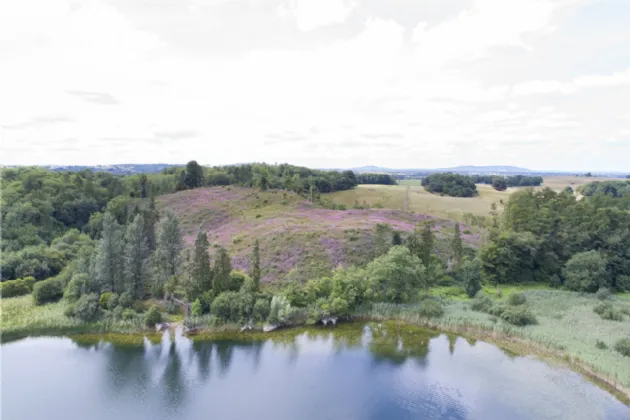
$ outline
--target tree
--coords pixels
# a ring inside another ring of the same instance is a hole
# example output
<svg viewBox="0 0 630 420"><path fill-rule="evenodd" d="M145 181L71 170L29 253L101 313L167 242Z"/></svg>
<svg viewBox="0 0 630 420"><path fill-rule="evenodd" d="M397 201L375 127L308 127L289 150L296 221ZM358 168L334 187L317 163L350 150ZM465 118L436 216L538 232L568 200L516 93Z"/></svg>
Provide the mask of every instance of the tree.
<svg viewBox="0 0 630 420"><path fill-rule="evenodd" d="M192 260L188 291L188 297L191 301L196 299L205 291L211 289L212 285L212 269L210 263L210 256L208 250L209 244L206 232L199 232L197 236Z"/></svg>
<svg viewBox="0 0 630 420"><path fill-rule="evenodd" d="M259 168L256 172L256 176L254 182L255 185L259 190L264 191L268 189L270 184L270 177L269 170L264 166Z"/></svg>
<svg viewBox="0 0 630 420"><path fill-rule="evenodd" d="M505 178L503 177L494 177L492 181L492 186L495 190L500 191L505 191L507 188L507 182Z"/></svg>
<svg viewBox="0 0 630 420"><path fill-rule="evenodd" d="M251 277L254 283L255 291L259 290L261 277L260 260L260 256L259 241L260 240L256 239L252 256L252 262Z"/></svg>
<svg viewBox="0 0 630 420"><path fill-rule="evenodd" d="M142 211L143 219L145 224L144 229L146 234L147 240L147 245L150 251L155 250L156 246L156 224L159 219L159 215L156 207L155 198L151 194L148 208Z"/></svg>
<svg viewBox="0 0 630 420"><path fill-rule="evenodd" d="M99 288L98 292L101 293L107 291L118 293L122 293L124 288L123 273L123 254L122 228L118 223L112 213L107 212L103 218L103 226L101 234L101 238L95 250L94 263L94 274Z"/></svg>
<svg viewBox="0 0 630 420"><path fill-rule="evenodd" d="M581 252L574 255L568 260L562 271L565 280L564 284L569 290L588 292L595 292L601 287L607 286L608 275L606 271L606 261L600 253L592 249L591 251Z"/></svg>
<svg viewBox="0 0 630 420"><path fill-rule="evenodd" d="M213 270L213 290L217 295L225 291L229 290L231 281L231 273L232 269L230 256L225 248L219 247Z"/></svg>
<svg viewBox="0 0 630 420"><path fill-rule="evenodd" d="M368 265L367 270L369 281L373 291L382 299L396 303L402 303L408 301L413 294L414 289L420 287L426 287L427 280L424 266L418 257L411 254L407 248L402 246L395 246L390 249L388 253L377 258Z"/></svg>
<svg viewBox="0 0 630 420"><path fill-rule="evenodd" d="M424 222L421 232L420 236L419 257L425 267L426 267L431 263L434 244L434 234L432 228L432 222Z"/></svg>
<svg viewBox="0 0 630 420"><path fill-rule="evenodd" d="M377 223L375 227L374 238L374 248L373 252L375 258L382 255L387 253L391 246L392 230L391 225L384 223Z"/></svg>
<svg viewBox="0 0 630 420"><path fill-rule="evenodd" d="M125 291L129 293L135 298L139 298L143 296L145 283L149 274L149 262L150 252L145 230L145 222L142 215L137 215L134 219L132 223L127 226L125 237L124 268L125 280Z"/></svg>
<svg viewBox="0 0 630 420"><path fill-rule="evenodd" d="M463 255L463 247L459 223L455 223L453 236L451 240L450 247L452 257L457 265L461 260Z"/></svg>
<svg viewBox="0 0 630 420"><path fill-rule="evenodd" d="M483 270L486 275L488 280L493 284L518 283L531 282L535 280L536 258L540 241L530 232L522 232L506 231L501 233L492 241L480 250L479 256L482 264Z"/></svg>
<svg viewBox="0 0 630 420"><path fill-rule="evenodd" d="M459 267L456 273L457 278L464 288L468 296L473 298L482 287L481 283L482 279L481 265L478 260L472 260L465 259Z"/></svg>
<svg viewBox="0 0 630 420"><path fill-rule="evenodd" d="M197 188L203 186L203 169L196 161L192 160L193 161L188 162L186 166L184 182L185 186L189 189Z"/></svg>
<svg viewBox="0 0 630 420"><path fill-rule="evenodd" d="M148 178L146 174L141 174L139 179L140 183L140 196L141 198L145 198L149 197L150 193L150 184L148 180Z"/></svg>
<svg viewBox="0 0 630 420"><path fill-rule="evenodd" d="M392 245L394 246L398 245L402 245L402 240L401 235L399 231L394 231L392 235Z"/></svg>
<svg viewBox="0 0 630 420"><path fill-rule="evenodd" d="M177 276L179 267L181 260L181 254L183 247L181 232L179 226L178 220L172 212L168 212L166 218L159 222L158 235L156 252L154 253L157 272L154 278L154 291L162 290L167 281Z"/></svg>

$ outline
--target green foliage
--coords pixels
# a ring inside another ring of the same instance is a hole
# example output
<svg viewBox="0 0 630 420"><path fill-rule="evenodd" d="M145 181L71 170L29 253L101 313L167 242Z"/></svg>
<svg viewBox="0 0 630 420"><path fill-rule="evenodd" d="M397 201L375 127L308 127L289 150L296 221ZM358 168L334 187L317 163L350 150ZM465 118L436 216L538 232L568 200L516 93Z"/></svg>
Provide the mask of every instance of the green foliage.
<svg viewBox="0 0 630 420"><path fill-rule="evenodd" d="M508 296L507 300L509 305L514 306L522 305L526 303L526 298L525 294L521 293L513 293Z"/></svg>
<svg viewBox="0 0 630 420"><path fill-rule="evenodd" d="M508 187L506 179L502 177L495 177L492 181L492 188L498 191L505 191Z"/></svg>
<svg viewBox="0 0 630 420"><path fill-rule="evenodd" d="M186 166L184 183L186 187L190 189L199 187L203 186L204 181L203 178L203 169L195 160L188 162Z"/></svg>
<svg viewBox="0 0 630 420"><path fill-rule="evenodd" d="M154 254L154 261L155 273L152 277L152 283L151 288L154 294L158 293L165 290L166 283L171 279L177 276L180 269L181 259L181 255L183 248L182 236L178 220L172 212L169 212L164 219L161 220L158 226L158 230L156 250Z"/></svg>
<svg viewBox="0 0 630 420"><path fill-rule="evenodd" d="M93 321L97 319L100 313L99 306L102 308L106 307L106 305L101 307L99 298L97 294L92 293L81 296L76 303L74 311L74 316L82 321L87 322Z"/></svg>
<svg viewBox="0 0 630 420"><path fill-rule="evenodd" d="M270 303L267 299L259 298L255 302L253 309L253 317L256 322L263 322L268 319L270 311Z"/></svg>
<svg viewBox="0 0 630 420"><path fill-rule="evenodd" d="M128 224L125 235L125 241L123 261L124 290L133 296L139 298L143 296L145 285L149 278L149 264L150 250L145 229L145 222L142 215L138 214L134 218L132 223Z"/></svg>
<svg viewBox="0 0 630 420"><path fill-rule="evenodd" d="M98 299L98 304L101 309L108 309L109 307L109 301L113 294L112 292L103 292Z"/></svg>
<svg viewBox="0 0 630 420"><path fill-rule="evenodd" d="M78 273L73 275L70 281L67 285L64 292L64 298L71 302L73 302L79 299L81 295L85 293L89 290L90 284L88 275L83 273Z"/></svg>
<svg viewBox="0 0 630 420"><path fill-rule="evenodd" d="M286 324L289 320L289 315L291 311L291 306L286 297L282 296L274 296L271 301L269 314L267 320L269 324L274 325L282 325Z"/></svg>
<svg viewBox="0 0 630 420"><path fill-rule="evenodd" d="M385 223L377 223L375 226L373 241L374 241L373 249L375 258L385 254L388 252L392 245L391 239L393 234L393 231L390 225Z"/></svg>
<svg viewBox="0 0 630 420"><path fill-rule="evenodd" d="M477 294L482 288L481 284L482 280L481 264L477 259L473 260L465 259L456 270L455 275L457 280L462 284L467 295L471 298L477 295Z"/></svg>
<svg viewBox="0 0 630 420"><path fill-rule="evenodd" d="M227 323L240 323L246 320L251 311L250 300L246 294L232 291L227 291L219 294L213 301L211 307L211 314L215 316L220 320Z"/></svg>
<svg viewBox="0 0 630 420"><path fill-rule="evenodd" d="M31 289L28 282L24 279L19 279L15 280L11 280L0 282L0 296L3 298L9 298L24 295L30 293Z"/></svg>
<svg viewBox="0 0 630 420"><path fill-rule="evenodd" d="M112 213L107 212L103 219L103 228L99 242L92 257L95 265L94 272L94 276L97 284L98 292L110 291L119 293L123 291L123 244L122 237L123 233L122 228Z"/></svg>
<svg viewBox="0 0 630 420"><path fill-rule="evenodd" d="M45 280L35 283L33 290L32 296L34 301L36 305L41 305L52 302L56 302L63 297L64 286L61 280L57 278L50 278L52 279Z"/></svg>
<svg viewBox="0 0 630 420"><path fill-rule="evenodd" d="M444 310L442 306L438 300L432 299L425 299L419 304L418 314L423 317L430 318L439 318L444 314Z"/></svg>
<svg viewBox="0 0 630 420"><path fill-rule="evenodd" d="M459 264L463 257L464 253L459 223L455 223L454 228L453 235L450 242L450 253L452 258L456 264Z"/></svg>
<svg viewBox="0 0 630 420"><path fill-rule="evenodd" d="M250 277L245 273L241 271L237 270L233 270L230 274L230 280L228 290L235 291L240 291L243 286L247 283L249 292L254 292L254 290L249 290L253 287L253 283Z"/></svg>
<svg viewBox="0 0 630 420"><path fill-rule="evenodd" d="M492 284L525 283L534 281L535 277L535 269L536 257L539 242L533 234L528 232L521 233L512 231L504 231L491 242L480 250L479 255L482 265L483 270L487 278Z"/></svg>
<svg viewBox="0 0 630 420"><path fill-rule="evenodd" d="M131 308L134 302L134 298L133 297L130 293L126 292L125 292L120 295L118 302L118 305L124 308Z"/></svg>
<svg viewBox="0 0 630 420"><path fill-rule="evenodd" d="M505 308L500 315L501 319L513 325L520 326L533 325L537 324L537 320L531 311L524 306L511 306Z"/></svg>
<svg viewBox="0 0 630 420"><path fill-rule="evenodd" d="M219 246L213 270L213 283L212 287L217 295L222 293L222 292L230 290L231 282L231 275L232 269L230 256L225 248Z"/></svg>
<svg viewBox="0 0 630 420"><path fill-rule="evenodd" d="M607 283L606 261L598 251L588 251L574 254L566 264L563 270L563 275L565 279L564 285L571 290L589 292L594 292Z"/></svg>
<svg viewBox="0 0 630 420"><path fill-rule="evenodd" d="M194 316L201 316L203 313L203 307L198 297L193 303L191 306L191 315Z"/></svg>
<svg viewBox="0 0 630 420"><path fill-rule="evenodd" d="M199 232L196 238L188 285L187 289L188 299L193 300L197 299L204 292L208 290L212 287L212 268L210 264L210 256L208 250L209 244L206 232Z"/></svg>
<svg viewBox="0 0 630 420"><path fill-rule="evenodd" d="M359 184L385 185L397 185L396 179L391 175L385 174L362 173L356 176L356 182Z"/></svg>
<svg viewBox="0 0 630 420"><path fill-rule="evenodd" d="M596 340L596 347L599 349L603 350L608 349L608 346L604 342L600 340Z"/></svg>
<svg viewBox="0 0 630 420"><path fill-rule="evenodd" d="M387 254L379 257L370 263L367 268L367 274L370 286L376 295L376 300L384 300L390 302L399 303L408 301L413 294L414 289L426 286L427 282L426 270L417 256L411 254L408 248L401 246L396 246L391 248Z"/></svg>
<svg viewBox="0 0 630 420"><path fill-rule="evenodd" d="M260 287L261 276L260 259L259 239L256 239L252 256L251 273L251 278L253 279L256 292Z"/></svg>
<svg viewBox="0 0 630 420"><path fill-rule="evenodd" d="M422 185L428 192L446 195L456 197L472 197L478 195L476 186L473 180L469 177L462 175L451 173L435 173L437 174L432 174L422 179Z"/></svg>
<svg viewBox="0 0 630 420"><path fill-rule="evenodd" d="M630 357L630 338L622 338L615 343L614 349L618 352L624 356L629 357Z"/></svg>
<svg viewBox="0 0 630 420"><path fill-rule="evenodd" d="M154 327L157 324L162 322L162 315L158 306L156 305L152 305L146 313L144 319L145 325L150 328Z"/></svg>
<svg viewBox="0 0 630 420"><path fill-rule="evenodd" d="M475 296L471 304L471 309L475 311L489 313L494 304L491 298L483 291L479 291Z"/></svg>
<svg viewBox="0 0 630 420"><path fill-rule="evenodd" d="M135 318L136 314L137 313L133 310L134 309L126 308L122 310L121 316L123 320L131 320ZM115 309L121 308L123 307L119 306Z"/></svg>

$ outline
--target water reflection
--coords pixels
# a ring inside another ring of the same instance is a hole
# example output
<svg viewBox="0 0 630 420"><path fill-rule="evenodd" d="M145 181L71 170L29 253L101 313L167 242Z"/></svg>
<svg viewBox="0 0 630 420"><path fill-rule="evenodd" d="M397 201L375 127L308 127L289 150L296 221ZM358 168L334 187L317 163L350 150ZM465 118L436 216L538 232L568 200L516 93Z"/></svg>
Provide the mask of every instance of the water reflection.
<svg viewBox="0 0 630 420"><path fill-rule="evenodd" d="M177 332L165 333L159 343L154 344L145 339L142 346L119 346L106 343L91 344L44 338L3 346L4 390L3 419L35 420L44 416L51 420L73 418L108 419L133 418L193 419L211 417L227 419L249 418L282 420L300 418L305 420L330 418L391 419L423 418L432 419L622 419L630 413L627 407L570 371L554 369L530 358L510 357L494 346L419 328L398 326L394 324L371 324L315 328L304 331L286 331L271 335L265 341L242 338L229 340L194 342ZM34 393L53 403L46 410L29 405L25 396Z"/></svg>

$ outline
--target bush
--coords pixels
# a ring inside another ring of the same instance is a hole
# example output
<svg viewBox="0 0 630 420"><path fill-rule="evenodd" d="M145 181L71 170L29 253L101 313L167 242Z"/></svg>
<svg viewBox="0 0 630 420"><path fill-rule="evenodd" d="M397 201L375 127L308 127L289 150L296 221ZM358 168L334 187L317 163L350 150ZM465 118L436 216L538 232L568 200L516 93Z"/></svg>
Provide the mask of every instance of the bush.
<svg viewBox="0 0 630 420"><path fill-rule="evenodd" d="M420 316L430 318L437 318L442 316L444 312L443 308L439 301L432 299L426 299L421 302L418 312Z"/></svg>
<svg viewBox="0 0 630 420"><path fill-rule="evenodd" d="M606 303L600 303L595 306L593 310L596 313L601 316L605 311L612 309L612 304L608 302L604 302Z"/></svg>
<svg viewBox="0 0 630 420"><path fill-rule="evenodd" d="M519 326L523 326L537 324L537 321L534 315L526 308L522 306L515 306L506 308L500 316L502 320L503 320L513 325Z"/></svg>
<svg viewBox="0 0 630 420"><path fill-rule="evenodd" d="M129 308L124 309L123 310L121 306L119 306L115 309L122 309L122 319L125 320L131 320L136 316L136 312L133 310Z"/></svg>
<svg viewBox="0 0 630 420"><path fill-rule="evenodd" d="M162 322L162 315L157 305L152 305L149 309L145 315L145 322L146 326L151 328L156 326L155 325Z"/></svg>
<svg viewBox="0 0 630 420"><path fill-rule="evenodd" d="M119 297L117 294L113 293L112 294L109 298L107 306L107 309L112 310L118 307Z"/></svg>
<svg viewBox="0 0 630 420"><path fill-rule="evenodd" d="M248 300L246 295L244 294L232 291L224 292L218 295L214 300L211 307L211 314L225 322L233 322L237 323L242 322L246 317L248 312Z"/></svg>
<svg viewBox="0 0 630 420"><path fill-rule="evenodd" d="M59 300L63 297L64 287L61 281L55 278L52 278L47 280L43 280L36 283L33 288L33 297L35 305L41 305L52 302L55 302Z"/></svg>
<svg viewBox="0 0 630 420"><path fill-rule="evenodd" d="M31 276L28 276L22 279L24 283L26 283L29 288L29 289L31 292L33 288L36 281L36 279L35 278Z"/></svg>
<svg viewBox="0 0 630 420"><path fill-rule="evenodd" d="M230 283L228 289L232 291L239 291L243 285L249 277L246 273L237 270L233 270L230 274Z"/></svg>
<svg viewBox="0 0 630 420"><path fill-rule="evenodd" d="M75 274L71 279L67 285L64 292L64 298L72 302L78 300L86 287L89 279L86 274Z"/></svg>
<svg viewBox="0 0 630 420"><path fill-rule="evenodd" d="M595 297L599 300L606 300L611 298L613 294L612 293L608 288L604 287L602 287L596 292Z"/></svg>
<svg viewBox="0 0 630 420"><path fill-rule="evenodd" d="M181 309L180 305L179 305L174 302L170 301L165 305L165 309L168 314L173 315L179 314L181 313Z"/></svg>
<svg viewBox="0 0 630 420"><path fill-rule="evenodd" d="M22 279L15 280L10 280L4 281L0 283L0 293L3 298L7 298L25 295L31 292L31 289L26 281Z"/></svg>
<svg viewBox="0 0 630 420"><path fill-rule="evenodd" d="M620 340L615 344L614 349L621 354L627 357L630 357L630 338L624 338Z"/></svg>
<svg viewBox="0 0 630 420"><path fill-rule="evenodd" d="M491 315L499 317L504 313L507 308L507 306L506 305L498 304L499 305L494 305L486 312Z"/></svg>
<svg viewBox="0 0 630 420"><path fill-rule="evenodd" d="M203 313L203 307L198 297L193 303L191 306L191 315L194 316L201 316Z"/></svg>
<svg viewBox="0 0 630 420"><path fill-rule="evenodd" d="M565 279L565 285L568 289L576 291L595 292L601 285L606 283L608 276L606 269L607 260L601 254L594 250L574 254L567 262L563 268L562 273Z"/></svg>
<svg viewBox="0 0 630 420"><path fill-rule="evenodd" d="M117 320L119 320L123 318L123 313L124 309L122 307L118 306L116 306L116 307L112 309L112 317ZM110 299L110 303L111 305L111 301Z"/></svg>
<svg viewBox="0 0 630 420"><path fill-rule="evenodd" d="M108 306L109 300L113 294L112 292L104 292L104 294L103 292L98 300L99 307L102 309L108 309L109 305Z"/></svg>
<svg viewBox="0 0 630 420"><path fill-rule="evenodd" d="M95 320L98 317L99 313L100 300L97 294L89 294L81 296L77 302L75 307L74 316L79 319L86 322Z"/></svg>
<svg viewBox="0 0 630 420"><path fill-rule="evenodd" d="M608 349L608 347L603 341L597 340L596 341L596 347L603 350Z"/></svg>
<svg viewBox="0 0 630 420"><path fill-rule="evenodd" d="M264 322L268 318L270 310L270 305L267 299L260 298L255 301L253 312L253 316L256 322Z"/></svg>
<svg viewBox="0 0 630 420"><path fill-rule="evenodd" d="M122 306L124 308L130 308L133 304L134 300L133 296L129 293L125 292L120 295L120 296L118 300L118 305Z"/></svg>
<svg viewBox="0 0 630 420"><path fill-rule="evenodd" d="M623 315L620 311L615 308L611 307L605 311L600 315L602 319L607 320L620 321L618 322L623 321Z"/></svg>
<svg viewBox="0 0 630 420"><path fill-rule="evenodd" d="M491 298L483 291L479 291L476 295L471 304L471 309L475 311L484 312L489 313L489 312L493 306L493 302Z"/></svg>
<svg viewBox="0 0 630 420"><path fill-rule="evenodd" d="M526 302L526 296L522 293L513 293L508 296L508 304L512 306L516 306L525 304Z"/></svg>
<svg viewBox="0 0 630 420"><path fill-rule="evenodd" d="M630 292L630 275L620 275L616 277L615 283L616 287L620 292L624 292L625 291Z"/></svg>
<svg viewBox="0 0 630 420"><path fill-rule="evenodd" d="M70 304L66 306L64 310L64 315L67 317L74 317L75 315L76 304Z"/></svg>

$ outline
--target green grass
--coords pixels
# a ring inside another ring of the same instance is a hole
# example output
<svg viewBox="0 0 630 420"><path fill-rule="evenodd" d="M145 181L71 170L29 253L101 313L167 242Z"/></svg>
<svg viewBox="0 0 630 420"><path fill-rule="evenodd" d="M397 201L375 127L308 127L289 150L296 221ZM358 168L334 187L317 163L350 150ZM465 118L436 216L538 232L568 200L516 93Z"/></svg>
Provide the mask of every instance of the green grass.
<svg viewBox="0 0 630 420"><path fill-rule="evenodd" d="M133 321L112 321L104 320L93 323L85 323L74 318L66 317L63 312L67 304L63 301L40 306L35 306L31 295L5 299L0 299L0 304L2 332L2 342L6 342L32 335L48 335L115 332L119 333L143 331L141 319Z"/></svg>

